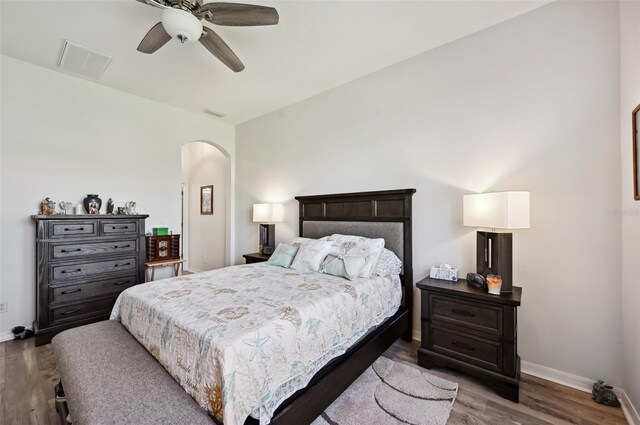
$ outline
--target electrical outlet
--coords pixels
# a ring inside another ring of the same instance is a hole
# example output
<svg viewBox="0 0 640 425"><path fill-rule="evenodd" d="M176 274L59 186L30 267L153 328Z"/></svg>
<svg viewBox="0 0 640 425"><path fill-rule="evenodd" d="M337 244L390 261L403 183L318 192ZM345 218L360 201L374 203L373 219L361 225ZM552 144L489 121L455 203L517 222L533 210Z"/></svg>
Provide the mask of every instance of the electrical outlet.
<svg viewBox="0 0 640 425"><path fill-rule="evenodd" d="M8 310L8 306L6 301L0 301L0 313L6 313Z"/></svg>

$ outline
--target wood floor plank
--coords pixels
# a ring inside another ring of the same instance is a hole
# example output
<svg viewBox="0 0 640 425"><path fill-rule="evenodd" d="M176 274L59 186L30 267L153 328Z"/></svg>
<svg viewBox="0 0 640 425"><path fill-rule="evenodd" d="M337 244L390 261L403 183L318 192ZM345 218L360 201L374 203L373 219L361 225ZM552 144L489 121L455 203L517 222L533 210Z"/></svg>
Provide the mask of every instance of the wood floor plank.
<svg viewBox="0 0 640 425"><path fill-rule="evenodd" d="M564 386L535 377L527 375L527 379L522 382L522 393L525 397L521 400L522 404L532 407L537 405L539 410L544 410L548 413L557 417L574 423L586 425L597 424L627 424L621 409L594 403L589 394L582 391ZM565 414L567 405L572 406L571 412Z"/></svg>
<svg viewBox="0 0 640 425"><path fill-rule="evenodd" d="M626 424L622 410L594 403L589 394L535 377L523 374L520 393L520 403L514 403L498 396L477 379L451 370L435 368L427 372L458 383L459 392L447 424L454 425L542 424L564 425L569 424L589 425L594 424ZM2 362L0 370L0 402L2 425L58 425L53 388L59 379L54 354L50 344L35 348L34 339L23 341L11 341L0 344L0 358ZM417 368L417 350L420 344L398 341L384 353L386 357L412 365Z"/></svg>

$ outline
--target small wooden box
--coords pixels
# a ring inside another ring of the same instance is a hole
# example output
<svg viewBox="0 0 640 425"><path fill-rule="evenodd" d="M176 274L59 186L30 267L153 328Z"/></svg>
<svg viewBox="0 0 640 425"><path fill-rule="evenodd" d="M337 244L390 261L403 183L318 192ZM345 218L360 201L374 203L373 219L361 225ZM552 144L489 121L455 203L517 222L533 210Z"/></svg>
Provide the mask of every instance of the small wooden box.
<svg viewBox="0 0 640 425"><path fill-rule="evenodd" d="M163 261L165 260L180 259L180 234L173 234L175 235L159 236L146 236L146 262Z"/></svg>
<svg viewBox="0 0 640 425"><path fill-rule="evenodd" d="M156 236L165 236L169 235L169 229L166 227L161 227L157 228L153 228L153 235Z"/></svg>

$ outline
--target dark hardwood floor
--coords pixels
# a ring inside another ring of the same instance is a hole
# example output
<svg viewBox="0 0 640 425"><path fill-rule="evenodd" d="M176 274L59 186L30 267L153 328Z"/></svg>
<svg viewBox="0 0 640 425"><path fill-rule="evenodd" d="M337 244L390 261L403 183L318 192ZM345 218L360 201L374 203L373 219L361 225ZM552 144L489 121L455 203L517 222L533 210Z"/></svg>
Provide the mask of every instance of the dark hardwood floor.
<svg viewBox="0 0 640 425"><path fill-rule="evenodd" d="M626 424L621 408L612 408L594 403L589 394L531 376L523 374L519 405L501 398L479 382L462 374L443 369L433 369L431 373L459 383L460 389L449 420L449 424L582 424ZM0 342L0 398L1 416L0 425L58 425L54 404L54 386L58 378L53 352L50 344L35 348L34 339L23 341ZM416 352L418 344L399 341L383 355L396 360L416 364Z"/></svg>

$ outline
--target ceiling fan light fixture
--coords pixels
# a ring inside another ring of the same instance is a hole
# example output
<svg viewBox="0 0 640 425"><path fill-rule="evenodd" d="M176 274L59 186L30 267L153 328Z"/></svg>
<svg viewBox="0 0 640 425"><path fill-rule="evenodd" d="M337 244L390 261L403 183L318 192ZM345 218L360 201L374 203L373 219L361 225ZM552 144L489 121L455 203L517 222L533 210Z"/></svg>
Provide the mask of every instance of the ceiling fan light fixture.
<svg viewBox="0 0 640 425"><path fill-rule="evenodd" d="M162 25L167 33L172 37L177 39L184 43L192 43L197 41L202 36L203 26L199 19L190 13L179 9L172 8L168 8L162 11Z"/></svg>
<svg viewBox="0 0 640 425"><path fill-rule="evenodd" d="M149 5L163 9L161 22L156 23L146 34L140 42L137 48L139 52L146 54L152 54L169 42L172 38L176 38L183 43L193 43L197 41L221 62L234 72L239 72L245 69L244 64L220 36L210 28L202 25L201 20L206 19L210 24L236 27L270 25L276 25L279 21L279 16L276 8L237 3L217 2L203 3L203 0L137 0Z"/></svg>

